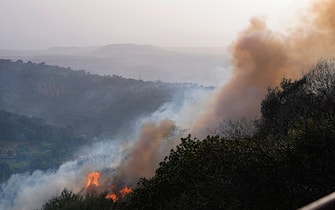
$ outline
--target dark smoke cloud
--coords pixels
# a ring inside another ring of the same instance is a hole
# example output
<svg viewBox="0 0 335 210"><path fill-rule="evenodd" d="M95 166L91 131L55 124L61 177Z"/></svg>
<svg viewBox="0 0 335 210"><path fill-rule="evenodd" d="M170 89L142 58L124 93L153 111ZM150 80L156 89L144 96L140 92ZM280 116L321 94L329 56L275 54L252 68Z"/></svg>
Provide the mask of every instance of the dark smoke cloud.
<svg viewBox="0 0 335 210"><path fill-rule="evenodd" d="M335 48L335 1L331 0L314 1L310 8L300 17L298 26L288 29L287 33L283 34L268 29L264 20L260 18L251 18L249 27L246 30L242 31L237 39L231 46L233 73L232 79L220 89L207 110L191 128L198 136L203 137L208 134L208 130L214 130L219 123L226 119L236 119L242 116L251 117L259 116L261 99L265 96L267 88L277 86L284 76L288 78L295 78L301 75L302 69L311 65L321 58L334 56Z"/></svg>

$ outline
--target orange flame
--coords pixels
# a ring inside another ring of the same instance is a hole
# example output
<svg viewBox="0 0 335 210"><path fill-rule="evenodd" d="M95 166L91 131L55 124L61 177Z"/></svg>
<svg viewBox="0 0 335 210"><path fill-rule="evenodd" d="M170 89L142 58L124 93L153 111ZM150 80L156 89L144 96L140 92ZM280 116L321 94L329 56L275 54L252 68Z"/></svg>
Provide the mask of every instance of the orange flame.
<svg viewBox="0 0 335 210"><path fill-rule="evenodd" d="M128 194L132 192L132 189L131 188L126 186L126 187L118 191L119 195L120 193L121 198L125 197ZM111 199L115 202L119 199L116 193L111 193L113 194L110 194L106 196L105 197L105 198L110 199Z"/></svg>
<svg viewBox="0 0 335 210"><path fill-rule="evenodd" d="M99 179L101 175L100 172L91 172L87 175L87 179L86 183L85 188L87 190L93 189L90 187L98 187L100 186ZM124 197L128 194L132 192L132 189L129 187L127 186L117 191L113 190L115 192L105 196L106 199L111 199L114 201L112 202L117 202L119 199ZM112 185L111 188L114 189L115 187L116 186Z"/></svg>
<svg viewBox="0 0 335 210"><path fill-rule="evenodd" d="M127 194L132 192L131 188L130 188L126 186L126 187L122 189L119 191L122 197L123 197Z"/></svg>
<svg viewBox="0 0 335 210"><path fill-rule="evenodd" d="M98 180L100 176L100 173L98 172L90 172L87 176L87 180L85 188L87 189L88 187L92 185L97 187L98 185L99 187L99 182Z"/></svg>
<svg viewBox="0 0 335 210"><path fill-rule="evenodd" d="M105 198L108 199L112 199L114 203L115 202L118 200L116 193L114 193L112 194L106 195Z"/></svg>

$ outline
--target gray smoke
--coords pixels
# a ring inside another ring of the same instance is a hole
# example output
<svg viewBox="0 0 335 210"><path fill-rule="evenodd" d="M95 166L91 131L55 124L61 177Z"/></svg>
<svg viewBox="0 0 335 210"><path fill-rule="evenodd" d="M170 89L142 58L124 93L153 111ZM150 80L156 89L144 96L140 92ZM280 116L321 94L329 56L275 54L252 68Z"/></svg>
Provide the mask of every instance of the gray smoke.
<svg viewBox="0 0 335 210"><path fill-rule="evenodd" d="M78 192L85 186L86 176L91 170L101 170L105 167L117 167L127 151L127 147L123 146L120 142L114 141L108 141L97 143L90 146L89 149L84 149L85 153L74 160L64 163L56 171L36 171L31 174L13 174L6 183L1 184L0 201L0 209L7 210L20 210L41 208L43 203L60 193L65 188Z"/></svg>
<svg viewBox="0 0 335 210"><path fill-rule="evenodd" d="M110 179L116 181L117 177L126 181L128 185L132 185L136 183L141 176L152 176L159 162L163 160L164 156L168 154L171 148L178 143L183 133L176 132L176 128L185 128L190 122L194 121L199 114L199 110L203 110L206 105L205 101L212 96L213 91L200 88L189 92L183 96L175 98L172 102L163 105L160 109L146 117L138 120L137 126L131 134L122 138L118 139L105 140L91 145L82 146L76 153L76 158L61 165L57 170L41 171L34 171L33 173L15 174L10 177L8 181L0 185L0 209L5 210L29 210L41 208L44 203L50 199L60 194L64 188L70 189L75 193L81 192L85 186L87 174L92 171L102 171L108 168ZM132 168L132 164L139 164L138 160L142 160L146 170L132 170L128 172ZM143 143L145 143L149 146L143 149ZM119 176L127 174L127 178Z"/></svg>

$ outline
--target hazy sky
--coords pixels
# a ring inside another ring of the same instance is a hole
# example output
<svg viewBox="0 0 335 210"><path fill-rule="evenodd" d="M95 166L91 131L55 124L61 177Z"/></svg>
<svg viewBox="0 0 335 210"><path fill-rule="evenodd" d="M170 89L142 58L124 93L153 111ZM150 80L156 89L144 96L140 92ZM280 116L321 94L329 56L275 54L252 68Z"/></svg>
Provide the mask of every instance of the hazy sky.
<svg viewBox="0 0 335 210"><path fill-rule="evenodd" d="M311 0L0 0L0 49L39 49L57 46L84 46L105 45L115 43L133 43L175 47L180 46L227 46L234 38L248 23L249 18L253 16L265 16L269 26L275 29L283 28L287 23L289 19L297 9L301 9Z"/></svg>

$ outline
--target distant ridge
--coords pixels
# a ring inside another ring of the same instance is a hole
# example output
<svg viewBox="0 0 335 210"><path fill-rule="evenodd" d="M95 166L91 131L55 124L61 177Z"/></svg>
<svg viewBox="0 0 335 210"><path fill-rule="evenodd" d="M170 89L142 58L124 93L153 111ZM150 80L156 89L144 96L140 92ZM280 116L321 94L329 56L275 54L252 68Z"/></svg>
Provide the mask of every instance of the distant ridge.
<svg viewBox="0 0 335 210"><path fill-rule="evenodd" d="M105 75L119 75L123 77L153 81L159 80L167 82L184 82L195 83L208 86L216 86L224 84L230 78L229 55L225 53L225 48L217 47L197 47L175 48L164 48L151 45L125 43L123 44L111 44L103 46L73 47L54 47L42 50L0 50L0 58L15 60L19 59L25 62L46 63L76 69L82 69L94 74Z"/></svg>
<svg viewBox="0 0 335 210"><path fill-rule="evenodd" d="M173 52L151 45L146 45L132 44L128 43L130 44L112 44L104 46L92 51L89 55L100 56L121 56L128 55L126 54L133 55L164 55L173 54Z"/></svg>
<svg viewBox="0 0 335 210"><path fill-rule="evenodd" d="M88 53L97 49L101 47L97 46L91 46L89 47L56 47L48 48L48 49L44 51L46 52L60 54L83 54Z"/></svg>

